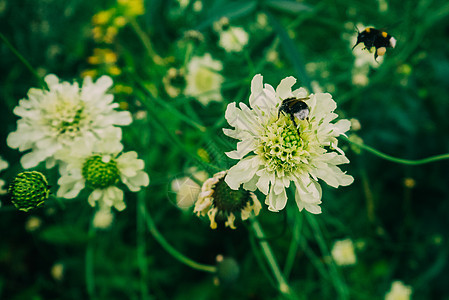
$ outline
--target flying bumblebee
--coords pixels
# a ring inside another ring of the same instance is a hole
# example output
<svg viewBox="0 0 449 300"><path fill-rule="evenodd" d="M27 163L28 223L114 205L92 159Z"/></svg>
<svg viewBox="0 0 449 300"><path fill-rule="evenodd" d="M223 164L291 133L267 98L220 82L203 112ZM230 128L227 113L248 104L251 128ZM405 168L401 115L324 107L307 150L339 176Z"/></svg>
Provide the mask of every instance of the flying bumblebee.
<svg viewBox="0 0 449 300"><path fill-rule="evenodd" d="M369 50L373 47L375 47L374 57L376 61L378 56L382 56L386 53L386 48L394 48L396 44L396 39L390 35L386 32L370 27L358 32L357 41L352 49L354 49L359 43L363 43L365 45L365 49Z"/></svg>
<svg viewBox="0 0 449 300"><path fill-rule="evenodd" d="M310 99L309 97L302 98L298 98L292 97L293 98L288 98L283 100L281 106L279 107L278 114L278 119L280 116L281 112L290 117L294 125L297 129L299 135L299 130L295 120L296 117L300 120L308 119L308 116L310 112L310 110L308 106L304 101Z"/></svg>

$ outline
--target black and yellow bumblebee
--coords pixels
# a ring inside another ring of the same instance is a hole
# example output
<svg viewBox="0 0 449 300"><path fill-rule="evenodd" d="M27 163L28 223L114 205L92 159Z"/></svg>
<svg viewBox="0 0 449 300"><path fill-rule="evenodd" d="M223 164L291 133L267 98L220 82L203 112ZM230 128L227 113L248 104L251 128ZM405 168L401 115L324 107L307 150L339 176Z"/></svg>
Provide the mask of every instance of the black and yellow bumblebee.
<svg viewBox="0 0 449 300"><path fill-rule="evenodd" d="M308 119L310 111L309 106L303 101L310 99L309 97L299 98L291 97L293 98L288 98L283 100L279 108L278 113L278 119L280 116L281 112L290 117L294 125L297 129L299 135L299 130L295 120L296 117L300 120Z"/></svg>
<svg viewBox="0 0 449 300"><path fill-rule="evenodd" d="M386 32L384 31L369 27L360 32L358 31L357 41L352 49L354 49L359 43L363 43L365 45L365 49L369 50L373 47L375 47L374 57L376 61L378 56L382 56L386 53L386 48L394 48L396 44L396 39Z"/></svg>

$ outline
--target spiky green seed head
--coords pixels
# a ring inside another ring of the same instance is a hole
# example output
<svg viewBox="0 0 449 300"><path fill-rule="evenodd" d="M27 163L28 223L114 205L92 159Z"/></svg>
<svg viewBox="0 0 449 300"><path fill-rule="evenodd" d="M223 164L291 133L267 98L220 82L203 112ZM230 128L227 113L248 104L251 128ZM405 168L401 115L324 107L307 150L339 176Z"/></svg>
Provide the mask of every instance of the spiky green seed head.
<svg viewBox="0 0 449 300"><path fill-rule="evenodd" d="M46 177L42 173L35 171L24 171L26 172L19 173L14 179L8 188L8 192L11 198L12 203L20 210L27 212L40 206L48 199L50 191L48 183Z"/></svg>

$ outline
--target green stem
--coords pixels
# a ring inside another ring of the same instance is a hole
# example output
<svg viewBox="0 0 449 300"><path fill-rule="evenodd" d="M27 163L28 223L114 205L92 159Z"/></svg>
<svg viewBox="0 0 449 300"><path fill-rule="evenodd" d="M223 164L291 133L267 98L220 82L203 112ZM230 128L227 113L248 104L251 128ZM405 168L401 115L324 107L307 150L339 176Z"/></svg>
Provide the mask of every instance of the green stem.
<svg viewBox="0 0 449 300"><path fill-rule="evenodd" d="M282 295L290 299L297 299L293 292L286 281L280 269L272 251L270 246L266 240L266 238L261 226L256 218L252 216L250 219L252 228L255 234L258 239L259 244L264 254L268 264L270 267L278 283L278 288Z"/></svg>
<svg viewBox="0 0 449 300"><path fill-rule="evenodd" d="M145 208L145 197L143 192L138 194L137 219L137 258L140 274L140 290L142 299L148 299L148 284L146 283L147 275L147 262L145 254L146 254L145 231L145 222L144 217L139 208L142 206Z"/></svg>
<svg viewBox="0 0 449 300"><path fill-rule="evenodd" d="M292 232L292 237L284 268L284 275L287 279L288 278L291 272L296 256L300 244L299 242L300 238L300 234L302 227L302 214L300 215L298 214L300 216L295 218L294 226ZM296 212L294 213L297 214Z"/></svg>
<svg viewBox="0 0 449 300"><path fill-rule="evenodd" d="M159 105L163 107L166 111L170 111L175 116L179 117L179 119L183 121L202 132L204 132L208 129L206 127L193 120L192 119L192 118L184 114L180 111L165 101L162 100L157 97L153 97L146 89L144 85L144 82L143 84L139 78L138 82L147 97L141 97L141 100L147 108L148 109L155 109L154 107L154 103L151 102L153 101L155 102Z"/></svg>
<svg viewBox="0 0 449 300"><path fill-rule="evenodd" d="M85 262L85 276L87 291L90 299L96 299L95 294L95 289L94 266L94 253L93 244L95 236L95 229L91 221L88 233L88 238L89 238L86 249Z"/></svg>
<svg viewBox="0 0 449 300"><path fill-rule="evenodd" d="M313 215L306 212L305 216L308 223L313 231L316 242L317 242L323 256L326 257L330 257L331 255L328 248L324 237L319 224L317 220L316 216ZM334 285L336 289L340 299L349 299L349 293L348 288L337 268L333 260L330 261L332 262L328 265L330 278Z"/></svg>
<svg viewBox="0 0 449 300"><path fill-rule="evenodd" d="M448 159L449 159L449 153L433 156L427 158L415 160L411 160L407 159L397 158L381 152L369 146L353 141L346 137L342 136L341 137L348 142L353 144L375 155L387 160L397 163L411 165L417 165L429 163L441 160Z"/></svg>
<svg viewBox="0 0 449 300"><path fill-rule="evenodd" d="M0 38L13 53L25 66L38 80L43 88L47 87L46 86L46 84L38 74L36 71L26 59L21 55L7 39L1 32L0 34Z"/></svg>
<svg viewBox="0 0 449 300"><path fill-rule="evenodd" d="M160 129L164 131L168 138L172 139L171 140L178 148L183 150L183 153L185 153L192 159L198 163L206 170L222 171L222 169L210 163L203 161L201 157L197 154L196 153L192 153L179 138L168 129L162 121L158 118L157 114L153 113L151 112L153 111L148 110L148 112L152 114L152 119L156 125L157 124Z"/></svg>
<svg viewBox="0 0 449 300"><path fill-rule="evenodd" d="M138 36L141 40L147 51L149 56L153 60L155 64L162 65L164 65L164 60L157 54L152 45L151 41L148 37L135 19L129 19L130 24Z"/></svg>
<svg viewBox="0 0 449 300"><path fill-rule="evenodd" d="M139 202L139 208L140 212L146 221L147 225L149 231L153 236L166 251L175 258L179 261L187 265L192 268L203 271L213 273L217 272L215 266L200 264L187 257L181 253L172 246L171 246L157 229L150 215L143 204Z"/></svg>

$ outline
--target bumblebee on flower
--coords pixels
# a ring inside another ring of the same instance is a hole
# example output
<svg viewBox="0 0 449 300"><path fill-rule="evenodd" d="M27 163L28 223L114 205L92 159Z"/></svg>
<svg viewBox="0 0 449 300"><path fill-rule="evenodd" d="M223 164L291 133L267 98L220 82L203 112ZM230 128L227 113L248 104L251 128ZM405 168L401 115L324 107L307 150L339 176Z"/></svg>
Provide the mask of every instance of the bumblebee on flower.
<svg viewBox="0 0 449 300"><path fill-rule="evenodd" d="M334 187L350 185L354 179L340 170L337 165L350 162L338 146L337 137L350 129L350 120L340 120L335 123L331 122L339 116L334 113L336 104L331 95L327 93L308 94L303 87L292 91L292 87L297 80L291 76L282 80L276 89L267 84L263 85L263 77L259 74L253 77L251 85L250 107L241 102L238 109L235 103L230 103L227 108L225 116L228 122L235 129L223 129L226 135L239 140L236 150L226 153L231 158L240 161L228 171L225 181L231 189L237 190L243 183L243 188L250 191L258 189L267 196L265 202L268 206L269 210L277 212L285 207L287 199L286 189L293 183L296 188L295 197L299 210L305 209L312 213L321 213L320 203L322 191L317 179L322 179L328 184ZM302 99L309 109L307 118L296 118L296 122L287 114L279 114L279 110L284 100L289 98Z"/></svg>

